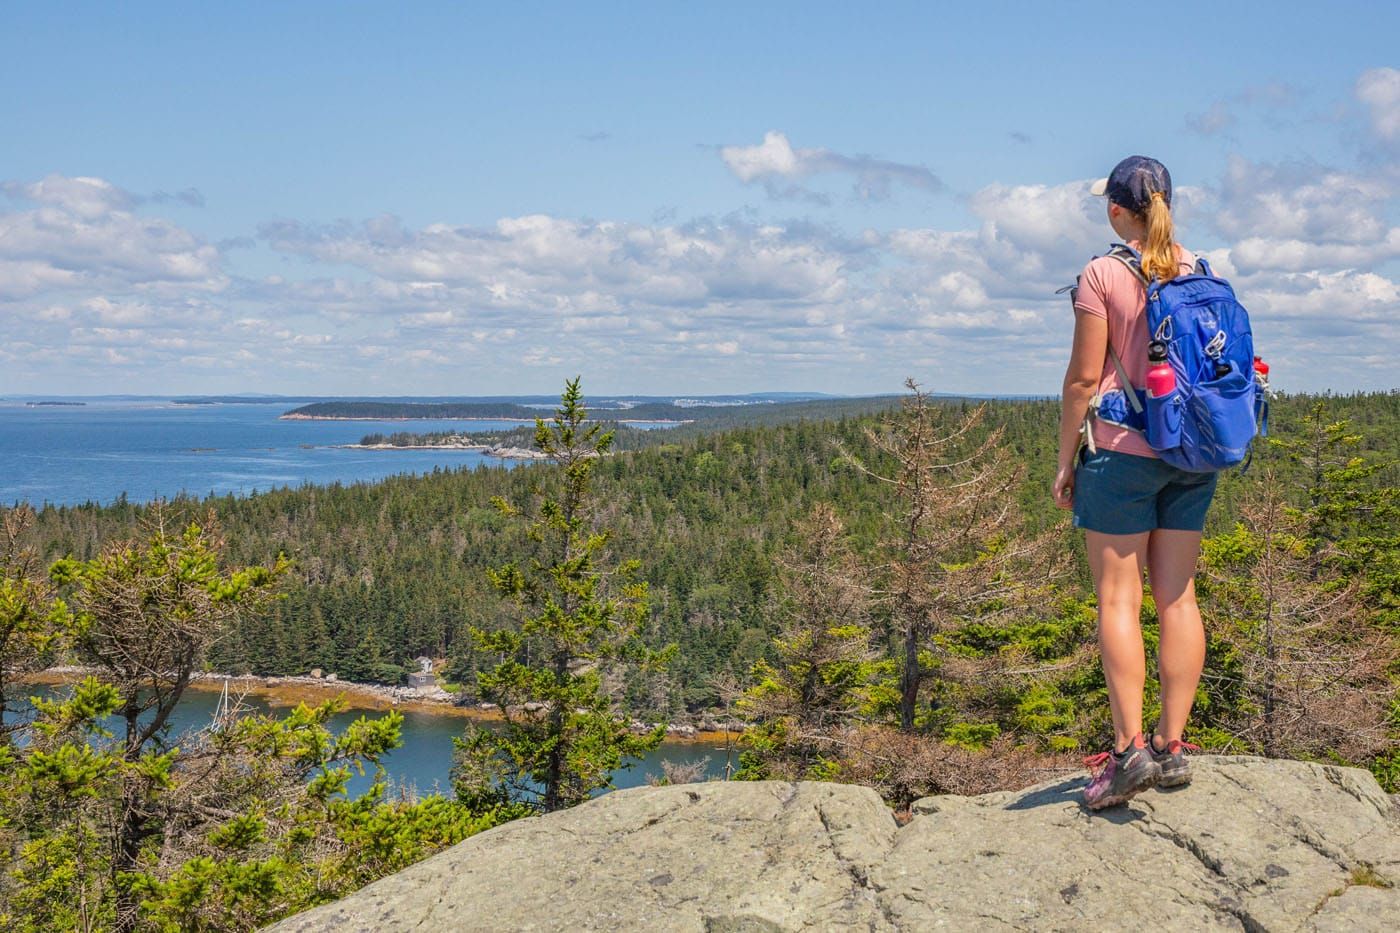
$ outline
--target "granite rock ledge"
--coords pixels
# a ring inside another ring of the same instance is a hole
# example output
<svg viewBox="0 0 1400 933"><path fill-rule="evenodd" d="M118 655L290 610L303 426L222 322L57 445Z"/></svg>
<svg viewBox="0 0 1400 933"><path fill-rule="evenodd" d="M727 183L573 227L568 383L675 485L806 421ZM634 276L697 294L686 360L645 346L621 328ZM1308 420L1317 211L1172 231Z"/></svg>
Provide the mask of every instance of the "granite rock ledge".
<svg viewBox="0 0 1400 933"><path fill-rule="evenodd" d="M523 930L664 930L744 933L809 930L1081 930L1116 920L1130 901L1155 905L1146 916L1163 929L1302 931L1400 930L1400 811L1364 770L1256 758L1198 756L1195 782L1187 788L1147 792L1126 806L1093 815L1078 802L1083 776L1051 781L1026 790L973 797L938 796L919 800L902 828L872 789L818 782L720 782L616 791L572 810L497 827L334 903L283 920L276 931Z"/></svg>

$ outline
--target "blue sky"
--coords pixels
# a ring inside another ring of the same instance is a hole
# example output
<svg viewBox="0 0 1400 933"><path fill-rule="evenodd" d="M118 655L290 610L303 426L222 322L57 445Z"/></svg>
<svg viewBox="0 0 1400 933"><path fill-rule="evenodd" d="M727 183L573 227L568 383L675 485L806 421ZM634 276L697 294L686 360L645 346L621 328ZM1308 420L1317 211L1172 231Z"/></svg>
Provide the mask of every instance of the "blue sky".
<svg viewBox="0 0 1400 933"><path fill-rule="evenodd" d="M6 5L0 52L0 393L229 392L460 394L552 391L577 372L593 392L897 391L907 374L940 391L1056 392L1068 350L1070 313L1052 292L1113 237L1086 186L1129 152L1155 155L1173 170L1183 242L1215 258L1254 315L1259 344L1287 389L1394 388L1399 344L1400 73L1394 47L1400 11L1390 5L1178 4L1155 35L1141 8L1112 19L1103 4L751 4L50 4Z"/></svg>

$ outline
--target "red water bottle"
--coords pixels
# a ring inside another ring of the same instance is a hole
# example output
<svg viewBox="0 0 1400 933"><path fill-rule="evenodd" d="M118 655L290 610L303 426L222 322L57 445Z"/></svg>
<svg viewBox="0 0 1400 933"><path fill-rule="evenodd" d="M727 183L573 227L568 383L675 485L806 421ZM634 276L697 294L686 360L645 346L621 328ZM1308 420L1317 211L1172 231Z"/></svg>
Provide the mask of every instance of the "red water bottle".
<svg viewBox="0 0 1400 933"><path fill-rule="evenodd" d="M1267 390L1269 386L1268 378L1270 370L1269 365L1258 356L1254 356L1253 367L1255 374L1255 381L1261 388Z"/></svg>
<svg viewBox="0 0 1400 933"><path fill-rule="evenodd" d="M1159 341L1151 341L1148 350L1149 368L1146 378L1146 386L1149 396L1155 398L1166 397L1175 391L1176 383L1174 371L1167 359L1167 345Z"/></svg>

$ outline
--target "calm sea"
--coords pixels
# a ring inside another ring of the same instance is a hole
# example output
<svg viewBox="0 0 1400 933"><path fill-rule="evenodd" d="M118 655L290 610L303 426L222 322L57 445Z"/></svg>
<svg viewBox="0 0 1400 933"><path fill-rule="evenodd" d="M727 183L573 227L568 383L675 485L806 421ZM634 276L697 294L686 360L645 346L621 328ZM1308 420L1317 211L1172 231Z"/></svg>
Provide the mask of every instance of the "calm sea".
<svg viewBox="0 0 1400 933"><path fill-rule="evenodd" d="M108 504L123 494L134 503L181 494L244 494L278 487L379 480L400 473L423 474L438 469L522 463L484 457L479 452L448 450L353 450L333 446L356 443L368 433L496 430L524 423L515 421L282 421L277 416L299 404L288 400L274 404L178 405L168 401L90 401L81 407L53 406L30 407L21 402L0 401L0 504L69 505L91 502Z"/></svg>

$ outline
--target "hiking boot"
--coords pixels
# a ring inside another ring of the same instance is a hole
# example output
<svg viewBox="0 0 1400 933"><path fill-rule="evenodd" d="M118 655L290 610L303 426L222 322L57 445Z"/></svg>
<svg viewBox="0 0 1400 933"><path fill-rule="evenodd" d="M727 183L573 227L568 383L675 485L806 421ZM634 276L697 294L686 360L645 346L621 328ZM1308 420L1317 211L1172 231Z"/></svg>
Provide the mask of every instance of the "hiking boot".
<svg viewBox="0 0 1400 933"><path fill-rule="evenodd" d="M1123 803L1138 793L1156 785L1162 777L1162 769L1154 758L1144 736L1138 732L1123 753L1105 752L1085 758L1084 763L1090 768L1093 778L1084 791L1084 803L1091 809L1096 810Z"/></svg>
<svg viewBox="0 0 1400 933"><path fill-rule="evenodd" d="M1159 751L1156 747L1155 740L1149 742L1149 750L1153 759L1161 769L1162 776L1158 786L1165 787L1175 787L1190 783L1191 779L1190 765L1185 754L1185 750L1200 751L1199 746L1179 740L1173 740L1166 744L1165 749Z"/></svg>

